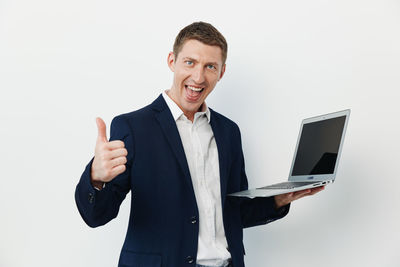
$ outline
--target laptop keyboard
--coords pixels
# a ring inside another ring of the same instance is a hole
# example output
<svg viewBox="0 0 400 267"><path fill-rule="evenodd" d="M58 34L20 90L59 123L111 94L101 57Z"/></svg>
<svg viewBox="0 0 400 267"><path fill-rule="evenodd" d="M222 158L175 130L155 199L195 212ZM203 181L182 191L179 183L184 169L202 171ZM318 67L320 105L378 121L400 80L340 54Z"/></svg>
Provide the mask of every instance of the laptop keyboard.
<svg viewBox="0 0 400 267"><path fill-rule="evenodd" d="M257 189L290 189L307 185L317 183L316 181L308 182L284 182L267 186L259 188Z"/></svg>

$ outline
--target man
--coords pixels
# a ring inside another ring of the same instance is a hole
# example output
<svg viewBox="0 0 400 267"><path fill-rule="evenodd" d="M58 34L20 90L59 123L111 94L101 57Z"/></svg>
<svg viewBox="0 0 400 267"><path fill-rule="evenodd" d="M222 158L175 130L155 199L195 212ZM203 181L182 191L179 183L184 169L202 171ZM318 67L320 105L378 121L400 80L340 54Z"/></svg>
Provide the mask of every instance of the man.
<svg viewBox="0 0 400 267"><path fill-rule="evenodd" d="M290 202L304 196L314 194L323 188L308 190L266 198L247 199L227 197L227 194L247 189L248 184L245 173L239 128L234 122L207 107L205 100L225 73L227 50L227 44L224 37L211 24L200 22L184 27L176 38L173 51L169 53L167 63L174 75L172 87L163 93L151 104L139 110L118 116L112 120L110 142L106 136L106 125L97 117L98 135L94 158L87 166L76 189L75 198L80 213L86 223L92 227L103 225L117 216L120 205L128 192L132 192L129 226L120 257L119 266L161 266L165 267L194 266L244 266L243 228L269 223L288 214Z"/></svg>

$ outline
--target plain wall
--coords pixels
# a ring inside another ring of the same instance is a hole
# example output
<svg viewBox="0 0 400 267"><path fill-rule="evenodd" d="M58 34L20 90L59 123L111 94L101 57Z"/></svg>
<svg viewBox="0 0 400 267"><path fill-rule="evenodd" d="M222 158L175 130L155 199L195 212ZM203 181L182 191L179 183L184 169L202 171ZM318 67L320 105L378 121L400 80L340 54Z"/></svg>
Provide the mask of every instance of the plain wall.
<svg viewBox="0 0 400 267"><path fill-rule="evenodd" d="M248 267L283 266L400 266L400 214L399 140L400 54L400 2L395 0L275 1L110 1L88 0L54 1L0 0L0 167L0 266L12 267L21 266L116 266L128 223L130 194L123 203L118 217L103 227L92 229L85 225L78 212L74 200L75 187L85 166L93 154L97 132L94 118L99 115L109 124L114 116L143 107L171 86L172 74L166 64L167 55L179 30L191 22L201 20L211 22L226 36L229 48L226 74L207 100L208 105L237 122L241 128L249 185L255 187L284 180L288 175L301 119L348 108L352 110L336 182L318 195L294 202L288 217L268 225L245 230L246 263Z"/></svg>

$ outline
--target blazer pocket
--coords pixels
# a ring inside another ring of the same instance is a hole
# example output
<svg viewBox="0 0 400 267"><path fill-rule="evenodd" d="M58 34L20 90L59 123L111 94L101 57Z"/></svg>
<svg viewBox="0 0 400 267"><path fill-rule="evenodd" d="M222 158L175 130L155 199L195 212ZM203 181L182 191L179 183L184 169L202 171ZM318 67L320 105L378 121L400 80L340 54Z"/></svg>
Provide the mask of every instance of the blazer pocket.
<svg viewBox="0 0 400 267"><path fill-rule="evenodd" d="M161 255L157 254L150 254L138 253L125 250L121 251L121 255L119 263L119 267L160 267L161 265Z"/></svg>

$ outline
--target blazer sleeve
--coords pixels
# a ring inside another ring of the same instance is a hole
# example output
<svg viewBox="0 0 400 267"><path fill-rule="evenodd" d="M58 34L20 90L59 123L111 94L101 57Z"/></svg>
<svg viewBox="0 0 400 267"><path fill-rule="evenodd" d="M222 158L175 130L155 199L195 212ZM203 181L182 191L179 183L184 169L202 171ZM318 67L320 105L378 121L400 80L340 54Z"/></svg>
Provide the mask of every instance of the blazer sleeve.
<svg viewBox="0 0 400 267"><path fill-rule="evenodd" d="M266 224L282 218L288 214L290 206L289 204L276 210L274 197L257 197L252 199L243 197L244 198L239 198L240 206L240 211L242 223L243 228L246 228ZM247 177L245 171L245 165L241 141L241 137L239 128L237 128L237 133L239 145L238 147L239 151L237 151L236 162L232 165L240 168L240 177L241 181L240 186L240 191L248 189L248 182Z"/></svg>
<svg viewBox="0 0 400 267"><path fill-rule="evenodd" d="M128 151L126 167L125 172L117 176L111 181L105 184L105 186L102 190L98 190L93 187L91 183L91 168L93 161L93 159L88 163L76 187L75 194L75 201L82 218L90 227L97 227L105 224L117 216L121 203L125 198L131 187L130 178L131 169L134 157L134 149L133 134L126 119L122 115L114 118L111 124L111 130L110 141L115 140L120 140L125 143L125 147Z"/></svg>

